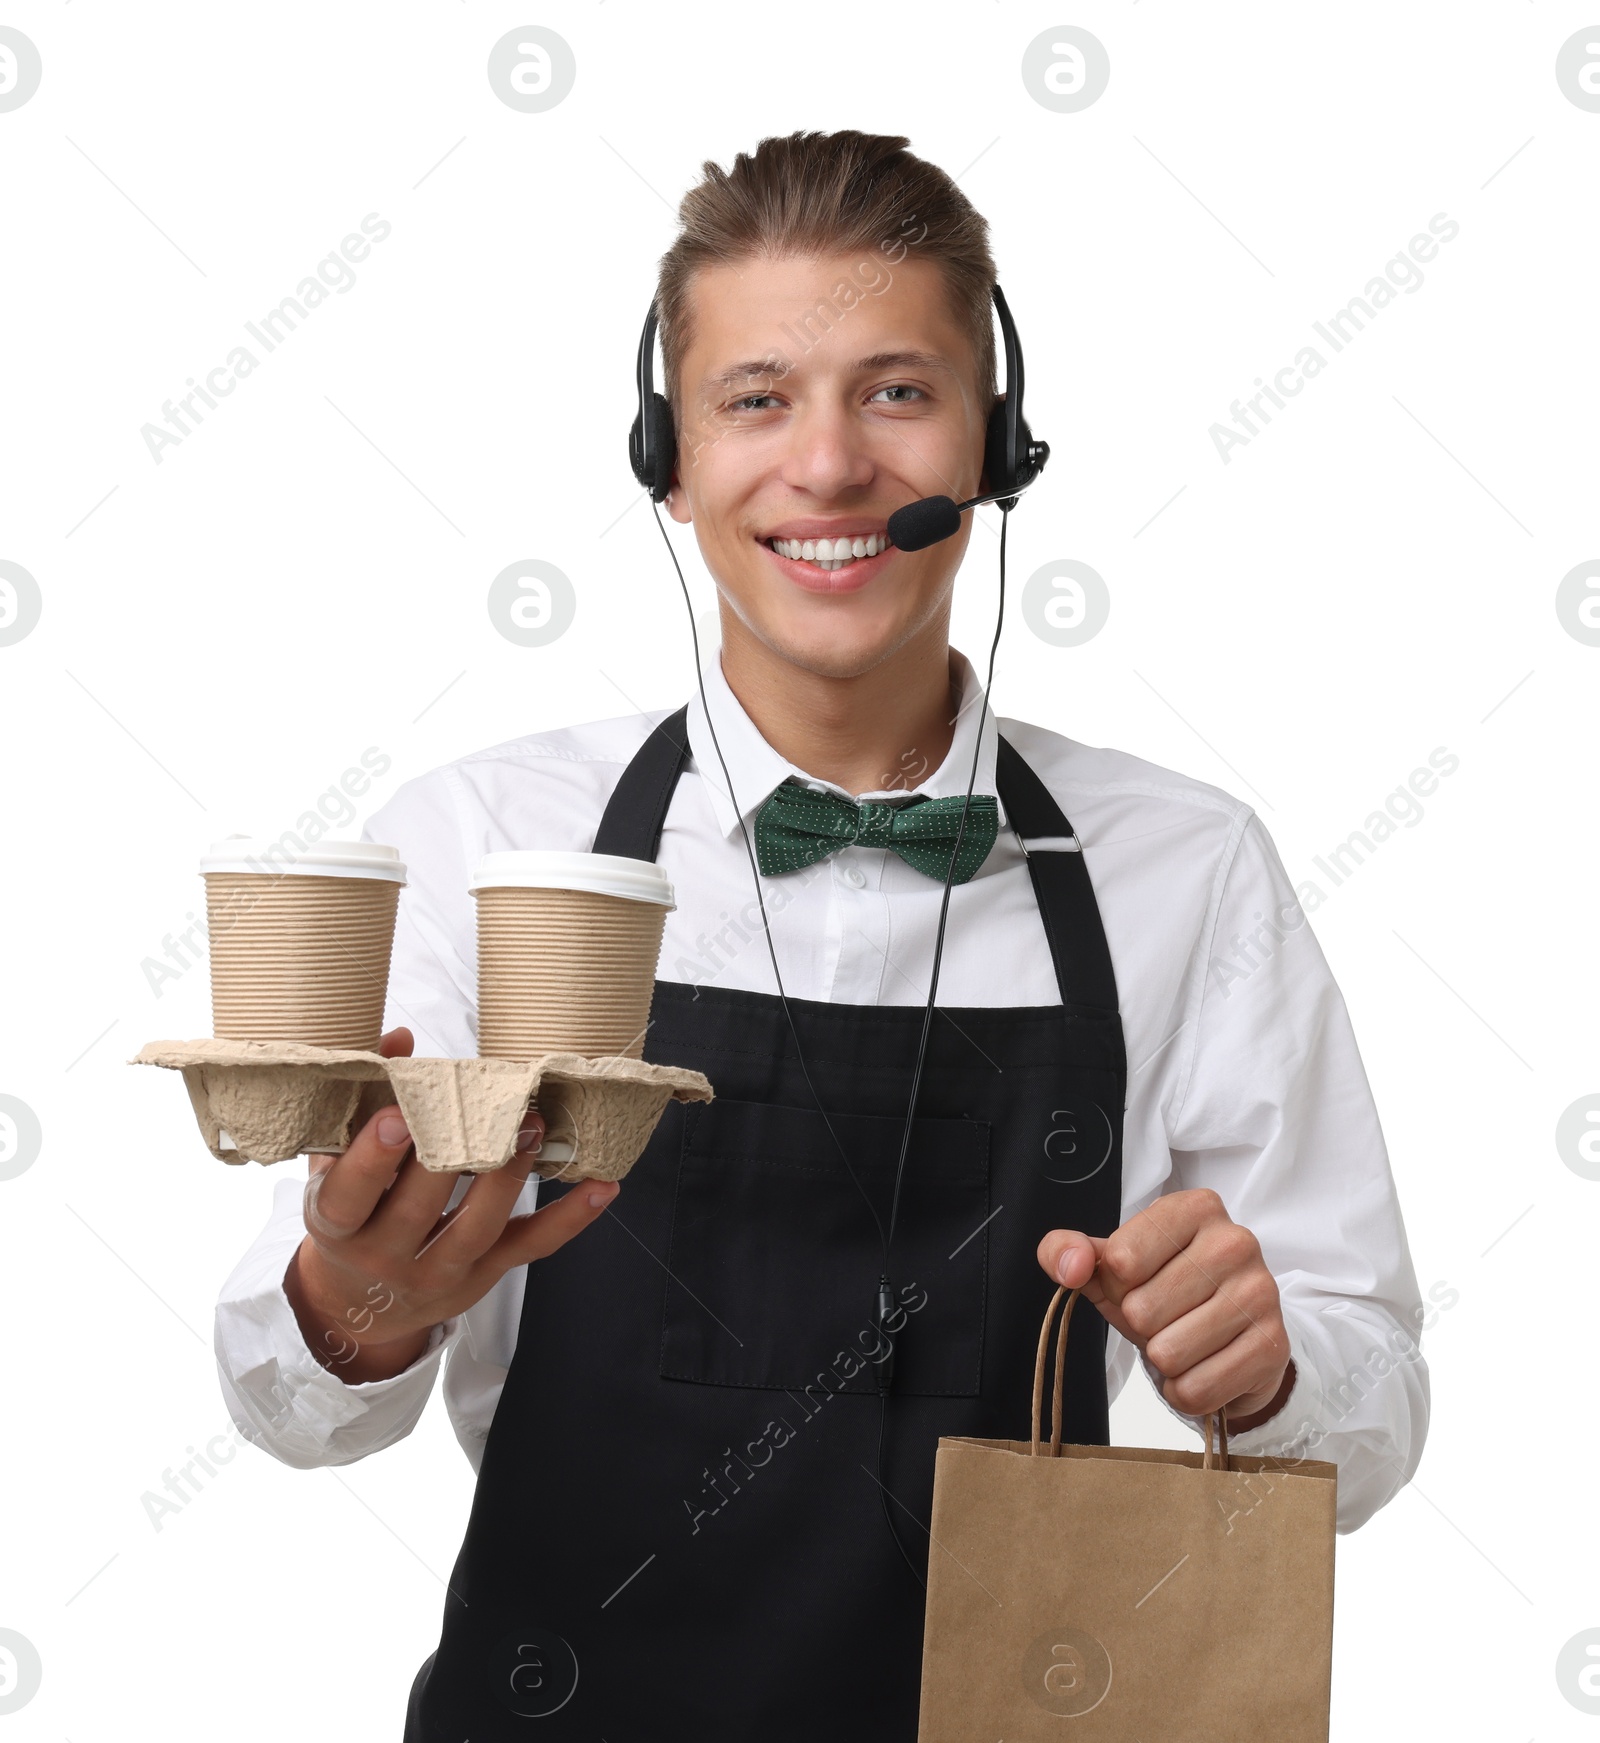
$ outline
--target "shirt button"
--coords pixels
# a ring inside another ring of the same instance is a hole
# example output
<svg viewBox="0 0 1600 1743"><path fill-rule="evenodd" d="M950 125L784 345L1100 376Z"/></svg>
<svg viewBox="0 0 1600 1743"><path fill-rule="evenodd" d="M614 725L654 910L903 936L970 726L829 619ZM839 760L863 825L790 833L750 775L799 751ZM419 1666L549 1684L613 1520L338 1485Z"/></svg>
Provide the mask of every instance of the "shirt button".
<svg viewBox="0 0 1600 1743"><path fill-rule="evenodd" d="M865 875L857 868L853 866L843 868L843 875L846 881L853 887L857 889L864 888L867 881Z"/></svg>

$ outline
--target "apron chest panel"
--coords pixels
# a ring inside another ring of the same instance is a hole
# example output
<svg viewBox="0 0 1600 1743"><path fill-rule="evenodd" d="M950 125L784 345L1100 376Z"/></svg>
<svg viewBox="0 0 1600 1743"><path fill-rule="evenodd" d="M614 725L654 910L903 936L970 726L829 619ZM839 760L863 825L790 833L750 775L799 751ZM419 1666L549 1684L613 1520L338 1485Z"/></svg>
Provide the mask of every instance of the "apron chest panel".
<svg viewBox="0 0 1600 1743"><path fill-rule="evenodd" d="M904 1118L830 1113L828 1123L813 1109L718 1099L685 1118L668 1256L659 1372L669 1380L804 1392L841 1350L861 1359L861 1370L833 1387L855 1393L875 1393L869 1297L862 1280L875 1276L882 1253L877 1226L828 1133L829 1124L886 1228ZM990 1126L983 1120L923 1117L916 1120L895 1218L893 1257L896 1284L920 1302L897 1341L895 1393L974 1397L981 1389L988 1244Z"/></svg>

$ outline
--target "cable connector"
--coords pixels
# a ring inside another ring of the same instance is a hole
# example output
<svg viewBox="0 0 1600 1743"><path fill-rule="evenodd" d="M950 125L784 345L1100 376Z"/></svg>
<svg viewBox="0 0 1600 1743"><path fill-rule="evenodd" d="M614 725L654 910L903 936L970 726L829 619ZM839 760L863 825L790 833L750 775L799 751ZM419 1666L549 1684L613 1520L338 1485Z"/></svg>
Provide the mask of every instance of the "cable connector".
<svg viewBox="0 0 1600 1743"><path fill-rule="evenodd" d="M889 1328L888 1323L895 1310L893 1293L886 1275L880 1277L872 1318L873 1329L877 1334L882 1354L873 1358L878 1364L878 1389L881 1394L891 1390L894 1370L895 1350L894 1334Z"/></svg>

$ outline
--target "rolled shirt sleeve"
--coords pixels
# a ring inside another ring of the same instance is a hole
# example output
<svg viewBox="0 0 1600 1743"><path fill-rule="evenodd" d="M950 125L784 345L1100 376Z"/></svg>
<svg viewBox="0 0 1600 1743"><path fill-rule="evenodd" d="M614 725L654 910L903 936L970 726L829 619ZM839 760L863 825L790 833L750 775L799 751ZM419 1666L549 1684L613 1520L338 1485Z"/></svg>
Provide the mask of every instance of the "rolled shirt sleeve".
<svg viewBox="0 0 1600 1743"><path fill-rule="evenodd" d="M1410 1479L1420 1461L1429 1415L1429 1379L1418 1341L1424 1313L1383 1134L1345 1003L1267 830L1253 812L1246 814L1214 903L1184 1082L1168 1131L1174 1171L1170 1190L1210 1187L1220 1194L1232 1219L1252 1231L1277 1282L1296 1375L1290 1395L1272 1418L1228 1440L1238 1453L1330 1460L1338 1466L1337 1529L1348 1533L1364 1523ZM1160 1396L1162 1376L1141 1353L1140 1360ZM1167 1407L1199 1431L1204 1421Z"/></svg>
<svg viewBox="0 0 1600 1743"><path fill-rule="evenodd" d="M222 1286L215 1311L214 1344L222 1390L230 1415L243 1436L286 1465L303 1469L352 1462L408 1436L422 1415L445 1351L457 1344L465 1324L459 1316L433 1328L427 1348L407 1369L388 1379L351 1385L321 1364L307 1346L282 1283L289 1261L306 1233L302 1216L303 1179L278 1181L269 1222Z"/></svg>

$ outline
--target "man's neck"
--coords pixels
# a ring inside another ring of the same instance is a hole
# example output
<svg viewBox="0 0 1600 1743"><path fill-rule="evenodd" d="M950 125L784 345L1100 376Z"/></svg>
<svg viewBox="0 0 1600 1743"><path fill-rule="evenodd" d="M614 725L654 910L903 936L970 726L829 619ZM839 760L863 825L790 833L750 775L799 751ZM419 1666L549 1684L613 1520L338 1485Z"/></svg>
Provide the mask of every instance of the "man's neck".
<svg viewBox="0 0 1600 1743"><path fill-rule="evenodd" d="M952 743L959 696L954 683L946 627L940 623L926 636L916 638L873 670L855 677L835 678L804 669L784 660L746 634L724 639L722 670L728 685L766 741L785 759L816 778L834 782L851 793L916 786L943 763Z"/></svg>

